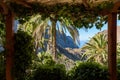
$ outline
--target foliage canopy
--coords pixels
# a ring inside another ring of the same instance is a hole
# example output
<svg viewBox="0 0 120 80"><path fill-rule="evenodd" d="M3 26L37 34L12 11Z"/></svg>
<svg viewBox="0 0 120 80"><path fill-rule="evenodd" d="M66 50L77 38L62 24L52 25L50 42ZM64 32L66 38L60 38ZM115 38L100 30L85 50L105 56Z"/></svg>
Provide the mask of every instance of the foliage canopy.
<svg viewBox="0 0 120 80"><path fill-rule="evenodd" d="M67 25L71 25L79 28L85 27L86 28L90 28L94 26L94 22L95 24L97 29L100 29L107 20L107 17L105 16L100 16L101 11L104 10L110 11L110 8L111 10L113 6L113 2L111 0L109 1L103 1L102 3L98 4L97 4L93 6L92 2L89 3L89 8L86 8L86 6L82 4L78 3L74 3L74 1L72 4L66 3L60 3L52 5L48 5L34 2L34 3L29 4L30 6L31 7L26 7L19 4L13 3L9 3L9 6L12 11L19 17L21 17L30 16L30 15L38 13L42 15L42 19L45 19L49 17L52 19L59 20L59 21L64 20L69 24Z"/></svg>

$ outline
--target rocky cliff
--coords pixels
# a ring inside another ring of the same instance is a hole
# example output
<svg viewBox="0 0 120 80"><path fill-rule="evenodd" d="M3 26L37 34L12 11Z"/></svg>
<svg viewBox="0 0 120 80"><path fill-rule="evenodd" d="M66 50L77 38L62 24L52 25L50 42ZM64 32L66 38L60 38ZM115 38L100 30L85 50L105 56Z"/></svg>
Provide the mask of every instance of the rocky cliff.
<svg viewBox="0 0 120 80"><path fill-rule="evenodd" d="M66 36L66 34L59 33L57 32L56 36L56 40L57 52L65 56L66 58L71 60L74 61L80 60L80 56L79 54L80 50L79 52L79 46L76 44L75 43L71 36ZM51 53L52 53L52 43L49 43L47 47L47 51Z"/></svg>
<svg viewBox="0 0 120 80"><path fill-rule="evenodd" d="M57 45L58 45L63 48L79 48L77 44L75 44L75 43L71 36L67 36L64 34L56 32L58 33L56 35L57 39L56 37L57 41Z"/></svg>

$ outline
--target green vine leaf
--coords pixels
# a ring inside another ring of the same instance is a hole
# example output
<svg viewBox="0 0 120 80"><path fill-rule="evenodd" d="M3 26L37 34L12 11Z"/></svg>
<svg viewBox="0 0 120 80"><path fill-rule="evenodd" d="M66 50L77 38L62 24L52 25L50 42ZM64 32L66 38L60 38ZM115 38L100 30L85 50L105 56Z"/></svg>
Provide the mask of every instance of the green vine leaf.
<svg viewBox="0 0 120 80"><path fill-rule="evenodd" d="M51 17L49 16L54 15L55 20L59 20L60 21L64 19L68 26L68 24L71 24L73 26L78 27L76 28L80 28L84 27L87 28L91 28L95 25L92 25L95 23L97 24L95 24L97 29L101 28L101 25L102 27L104 23L102 23L107 21L104 17L106 16L101 16L99 15L100 11L104 10L108 9L106 10L111 10L113 6L113 2L111 0L109 1L104 1L101 3L95 5L91 5L89 4L90 7L87 9L83 4L75 3L71 4L67 3L62 3L64 4L61 3L53 5L48 5L36 3L32 3L30 4L31 8L29 8L22 6L19 4L13 3L9 3L10 8L17 16L22 17L29 16L34 14L38 14L38 12L41 16L42 14L42 19L45 20L45 19ZM97 21L101 22L100 23L96 23Z"/></svg>

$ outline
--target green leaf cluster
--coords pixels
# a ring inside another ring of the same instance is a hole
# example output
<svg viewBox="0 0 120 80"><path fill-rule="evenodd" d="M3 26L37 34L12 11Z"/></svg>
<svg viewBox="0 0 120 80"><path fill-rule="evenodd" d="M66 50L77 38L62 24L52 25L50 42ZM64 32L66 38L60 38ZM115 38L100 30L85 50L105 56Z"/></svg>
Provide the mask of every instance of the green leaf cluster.
<svg viewBox="0 0 120 80"><path fill-rule="evenodd" d="M6 35L5 30L5 22L4 17L1 13L0 16L0 46L5 47L5 33Z"/></svg>
<svg viewBox="0 0 120 80"><path fill-rule="evenodd" d="M46 65L43 65L39 66L39 68L34 72L34 76L33 76L32 80L67 80L67 76L65 68L63 65L61 65L57 64L52 66L48 65L50 66Z"/></svg>
<svg viewBox="0 0 120 80"><path fill-rule="evenodd" d="M96 35L81 49L85 50L85 53L82 55L83 59L86 58L86 61L90 61L91 62L92 61L97 62L101 64L105 64L106 65L108 60L107 55L107 51L108 53L107 48L108 44L106 43L108 42L107 39L106 34L104 34L100 33Z"/></svg>
<svg viewBox="0 0 120 80"><path fill-rule="evenodd" d="M69 76L70 74L71 78L70 80L110 80L108 78L109 74L108 73L108 69L106 67L99 65L101 64L90 62L81 62L83 63L78 63L80 64L76 66L70 71Z"/></svg>
<svg viewBox="0 0 120 80"><path fill-rule="evenodd" d="M5 75L5 56L4 52L0 52L0 79L2 80L6 80Z"/></svg>
<svg viewBox="0 0 120 80"><path fill-rule="evenodd" d="M32 63L33 55L34 52L33 39L30 35L27 35L29 34L23 31L19 30L18 31L15 35L15 44L14 49L15 47L14 62L13 69L13 73L15 80L25 80L26 76L27 75L26 70L29 69Z"/></svg>
<svg viewBox="0 0 120 80"><path fill-rule="evenodd" d="M5 46L5 25L4 22L5 24L4 17L4 16L0 14L0 48L4 48ZM0 51L0 79L2 80L6 80L5 77L5 51Z"/></svg>
<svg viewBox="0 0 120 80"><path fill-rule="evenodd" d="M117 72L117 79L120 80L120 68Z"/></svg>
<svg viewBox="0 0 120 80"><path fill-rule="evenodd" d="M47 65L51 66L56 64L56 62L52 59L52 55L50 53L44 52L40 52L42 53L38 53L36 57L36 59L34 59L33 64L37 65L35 66L43 65Z"/></svg>
<svg viewBox="0 0 120 80"><path fill-rule="evenodd" d="M15 3L9 3L9 5L11 9L17 16L21 17L28 16L39 13L41 16L42 14L42 19L45 19L49 17L53 17L54 15L54 19L57 20L62 21L60 20L64 19L73 26L80 28L85 27L85 28L89 28L93 27L94 23L96 23L96 28L99 29L103 26L104 22L108 20L107 19L106 16L100 16L99 12L100 13L103 10L107 9L108 11L113 8L113 3L111 0L109 1L103 1L102 3L98 4L94 5L96 6L91 5L92 3L89 4L89 6L91 7L87 8L82 4L76 3L73 2L73 4L65 3L61 3L53 5L48 5L37 3L28 4L30 5L30 9L29 7L25 7Z"/></svg>

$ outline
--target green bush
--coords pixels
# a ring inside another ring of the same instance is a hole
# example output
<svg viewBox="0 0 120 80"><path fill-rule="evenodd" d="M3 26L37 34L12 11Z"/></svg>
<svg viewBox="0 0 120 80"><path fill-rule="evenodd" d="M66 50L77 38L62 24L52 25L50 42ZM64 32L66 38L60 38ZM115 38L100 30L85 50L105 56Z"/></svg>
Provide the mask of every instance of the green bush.
<svg viewBox="0 0 120 80"><path fill-rule="evenodd" d="M30 35L23 31L19 30L18 31L15 35L15 46L13 47L15 47L14 62L13 72L15 79L13 80L26 80L27 76L27 72L26 72L29 68L32 63L33 55L33 50L34 48L33 43L33 39Z"/></svg>
<svg viewBox="0 0 120 80"><path fill-rule="evenodd" d="M51 54L46 52L41 52L43 53L38 53L37 55L40 63L41 61L41 64L45 64L50 65L50 66L55 64L55 61L53 59Z"/></svg>
<svg viewBox="0 0 120 80"><path fill-rule="evenodd" d="M52 58L51 54L46 52L41 52L43 53L38 53L33 60L32 66L31 69L33 71L37 69L37 67L38 69L40 65L45 65L52 66L56 64L56 63Z"/></svg>
<svg viewBox="0 0 120 80"><path fill-rule="evenodd" d="M0 80L6 80L5 77L5 63L4 52L0 52Z"/></svg>
<svg viewBox="0 0 120 80"><path fill-rule="evenodd" d="M48 65L42 65L34 72L34 76L33 76L32 80L68 80L67 77L65 67L63 65L59 65L57 64L52 66Z"/></svg>
<svg viewBox="0 0 120 80"><path fill-rule="evenodd" d="M118 70L117 75L118 80L120 80L120 70Z"/></svg>
<svg viewBox="0 0 120 80"><path fill-rule="evenodd" d="M0 48L5 48L5 20L3 15L1 13L0 15ZM0 80L6 80L5 77L5 51L0 49Z"/></svg>
<svg viewBox="0 0 120 80"><path fill-rule="evenodd" d="M69 72L70 80L108 80L108 72L107 68L104 67L96 63L86 62L82 62L84 63L81 63L77 66L76 66Z"/></svg>
<svg viewBox="0 0 120 80"><path fill-rule="evenodd" d="M6 80L5 77L5 66L1 66L1 63L0 65L0 79L2 80Z"/></svg>
<svg viewBox="0 0 120 80"><path fill-rule="evenodd" d="M117 69L120 70L120 59L117 59Z"/></svg>

